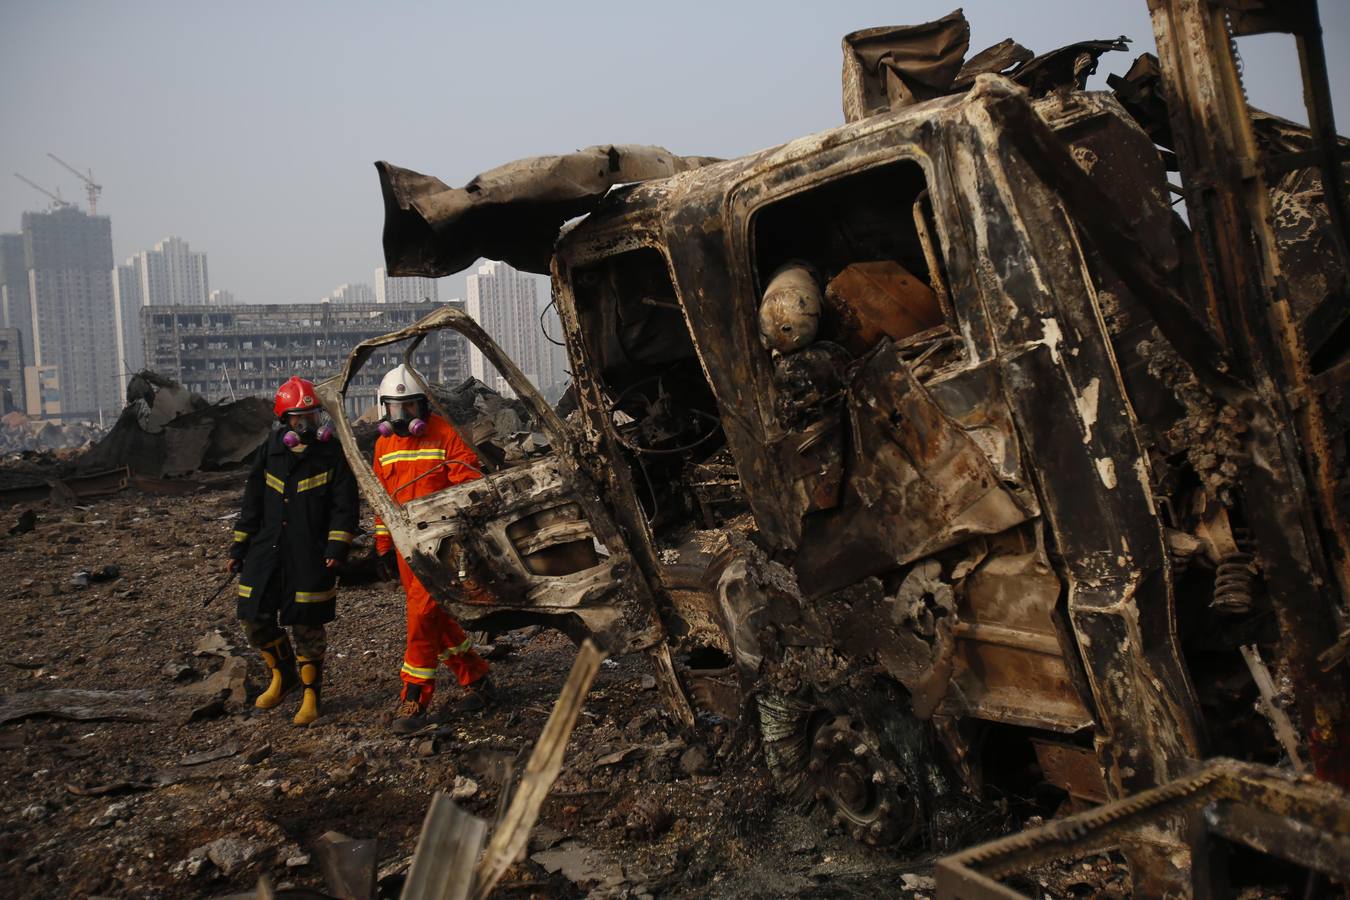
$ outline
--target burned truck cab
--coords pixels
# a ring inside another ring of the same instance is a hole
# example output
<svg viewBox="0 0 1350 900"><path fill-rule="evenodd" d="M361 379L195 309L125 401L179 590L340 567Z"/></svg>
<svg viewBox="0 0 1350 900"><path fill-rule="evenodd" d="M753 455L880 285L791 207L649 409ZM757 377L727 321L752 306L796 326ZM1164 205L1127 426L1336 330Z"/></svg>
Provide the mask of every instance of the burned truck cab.
<svg viewBox="0 0 1350 900"><path fill-rule="evenodd" d="M955 790L979 791L976 727L1021 733L1050 781L1080 799L1116 796L1166 781L1199 752L1199 715L1179 647L1164 524L1132 392L1147 379L1128 330L1107 325L1126 316L1133 301L1083 247L1061 203L1007 138L1006 108L1027 107L1069 145L1081 168L1125 201L1131 217L1169 254L1165 181L1153 144L1109 95L1078 93L1032 101L1005 80L988 75L970 92L866 119L755 155L616 190L558 240L552 272L579 395L581 456L618 461L602 473L607 501L650 583L695 700L729 714L753 697L770 763L791 790L830 806L838 823L878 844L910 837L940 791L922 797L922 773L895 770L935 733ZM892 717L890 725L863 716L869 692Z"/></svg>

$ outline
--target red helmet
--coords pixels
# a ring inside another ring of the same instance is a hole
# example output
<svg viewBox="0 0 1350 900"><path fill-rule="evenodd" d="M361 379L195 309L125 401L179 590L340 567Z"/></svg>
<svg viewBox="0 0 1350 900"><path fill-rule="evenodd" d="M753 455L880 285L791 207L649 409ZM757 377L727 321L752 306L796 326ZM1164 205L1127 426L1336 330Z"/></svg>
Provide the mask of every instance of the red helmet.
<svg viewBox="0 0 1350 900"><path fill-rule="evenodd" d="M320 405L312 383L297 376L293 376L278 389L274 402L274 413L279 420L289 413L315 411L319 409Z"/></svg>

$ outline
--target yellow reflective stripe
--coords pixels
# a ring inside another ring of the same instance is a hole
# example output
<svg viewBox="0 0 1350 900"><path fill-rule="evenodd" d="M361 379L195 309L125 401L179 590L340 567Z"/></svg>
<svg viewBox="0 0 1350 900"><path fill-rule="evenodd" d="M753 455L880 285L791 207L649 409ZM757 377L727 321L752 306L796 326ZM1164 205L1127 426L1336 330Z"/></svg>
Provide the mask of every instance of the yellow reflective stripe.
<svg viewBox="0 0 1350 900"><path fill-rule="evenodd" d="M240 584L237 589L238 596L242 598L250 598L254 587L248 585Z"/></svg>
<svg viewBox="0 0 1350 900"><path fill-rule="evenodd" d="M421 668L413 666L405 661L401 669L402 673L411 675L415 677L429 679L434 679L436 672L436 668Z"/></svg>
<svg viewBox="0 0 1350 900"><path fill-rule="evenodd" d="M277 491L284 493L285 485L282 479L271 473L265 473L265 478L267 486L272 488Z"/></svg>
<svg viewBox="0 0 1350 900"><path fill-rule="evenodd" d="M297 492L301 492L327 484L334 471L330 470L319 475L299 481L296 488Z"/></svg>
<svg viewBox="0 0 1350 900"><path fill-rule="evenodd" d="M382 455L379 459L380 465L388 465L401 461L424 460L444 460L446 456L445 448L436 448L434 449L409 450L395 451Z"/></svg>
<svg viewBox="0 0 1350 900"><path fill-rule="evenodd" d="M345 543L350 543L354 540L355 534L344 531L336 530L328 532L327 540L332 541L337 541Z"/></svg>
<svg viewBox="0 0 1350 900"><path fill-rule="evenodd" d="M382 524L376 524L374 533L377 535L389 535L390 533L388 527Z"/></svg>
<svg viewBox="0 0 1350 900"><path fill-rule="evenodd" d="M336 587L326 591L316 592L306 592L296 591L294 600L298 603L315 603L322 602L333 599L336 594Z"/></svg>
<svg viewBox="0 0 1350 900"><path fill-rule="evenodd" d="M250 533L236 529L233 533L233 538L234 542L242 542L247 541L250 537Z"/></svg>
<svg viewBox="0 0 1350 900"><path fill-rule="evenodd" d="M457 646L446 648L439 656L440 660L448 657L460 655L470 650L473 645L471 638L467 637Z"/></svg>

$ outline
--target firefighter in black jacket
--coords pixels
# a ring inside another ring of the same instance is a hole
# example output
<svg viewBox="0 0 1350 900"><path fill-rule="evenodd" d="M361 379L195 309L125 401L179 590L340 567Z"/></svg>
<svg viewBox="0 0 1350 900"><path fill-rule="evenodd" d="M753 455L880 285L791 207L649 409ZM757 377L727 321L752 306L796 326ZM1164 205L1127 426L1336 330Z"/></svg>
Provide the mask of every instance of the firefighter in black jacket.
<svg viewBox="0 0 1350 900"><path fill-rule="evenodd" d="M312 383L294 376L278 390L273 408L282 427L274 429L255 455L245 489L228 568L241 571L237 609L250 645L259 650L271 672L271 684L254 702L259 709L272 709L297 686L304 685L303 700L293 722L304 726L319 717L323 661L326 645L325 624L335 618L336 576L352 542L358 523L359 508L356 482L328 426L320 426L320 407ZM295 650L278 622L293 627Z"/></svg>

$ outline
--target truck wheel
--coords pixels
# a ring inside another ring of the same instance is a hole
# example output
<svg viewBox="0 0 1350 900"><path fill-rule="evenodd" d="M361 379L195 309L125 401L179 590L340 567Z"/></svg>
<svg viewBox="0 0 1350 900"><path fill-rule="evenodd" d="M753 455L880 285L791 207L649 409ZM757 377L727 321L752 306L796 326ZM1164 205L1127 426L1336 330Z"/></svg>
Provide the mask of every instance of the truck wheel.
<svg viewBox="0 0 1350 900"><path fill-rule="evenodd" d="M914 843L921 835L923 819L921 799L913 788L918 772L909 773L895 762L906 758L865 725L861 717L849 711L850 705L843 697L830 694L816 700L765 691L757 696L761 733L766 762L780 791L800 804L803 811L818 804L834 824L861 842L874 846Z"/></svg>
<svg viewBox="0 0 1350 900"><path fill-rule="evenodd" d="M884 758L877 739L849 715L839 715L821 725L813 736L808 767L814 797L834 823L860 842L875 846L910 843L917 837L922 822L918 798L910 789L898 767Z"/></svg>

